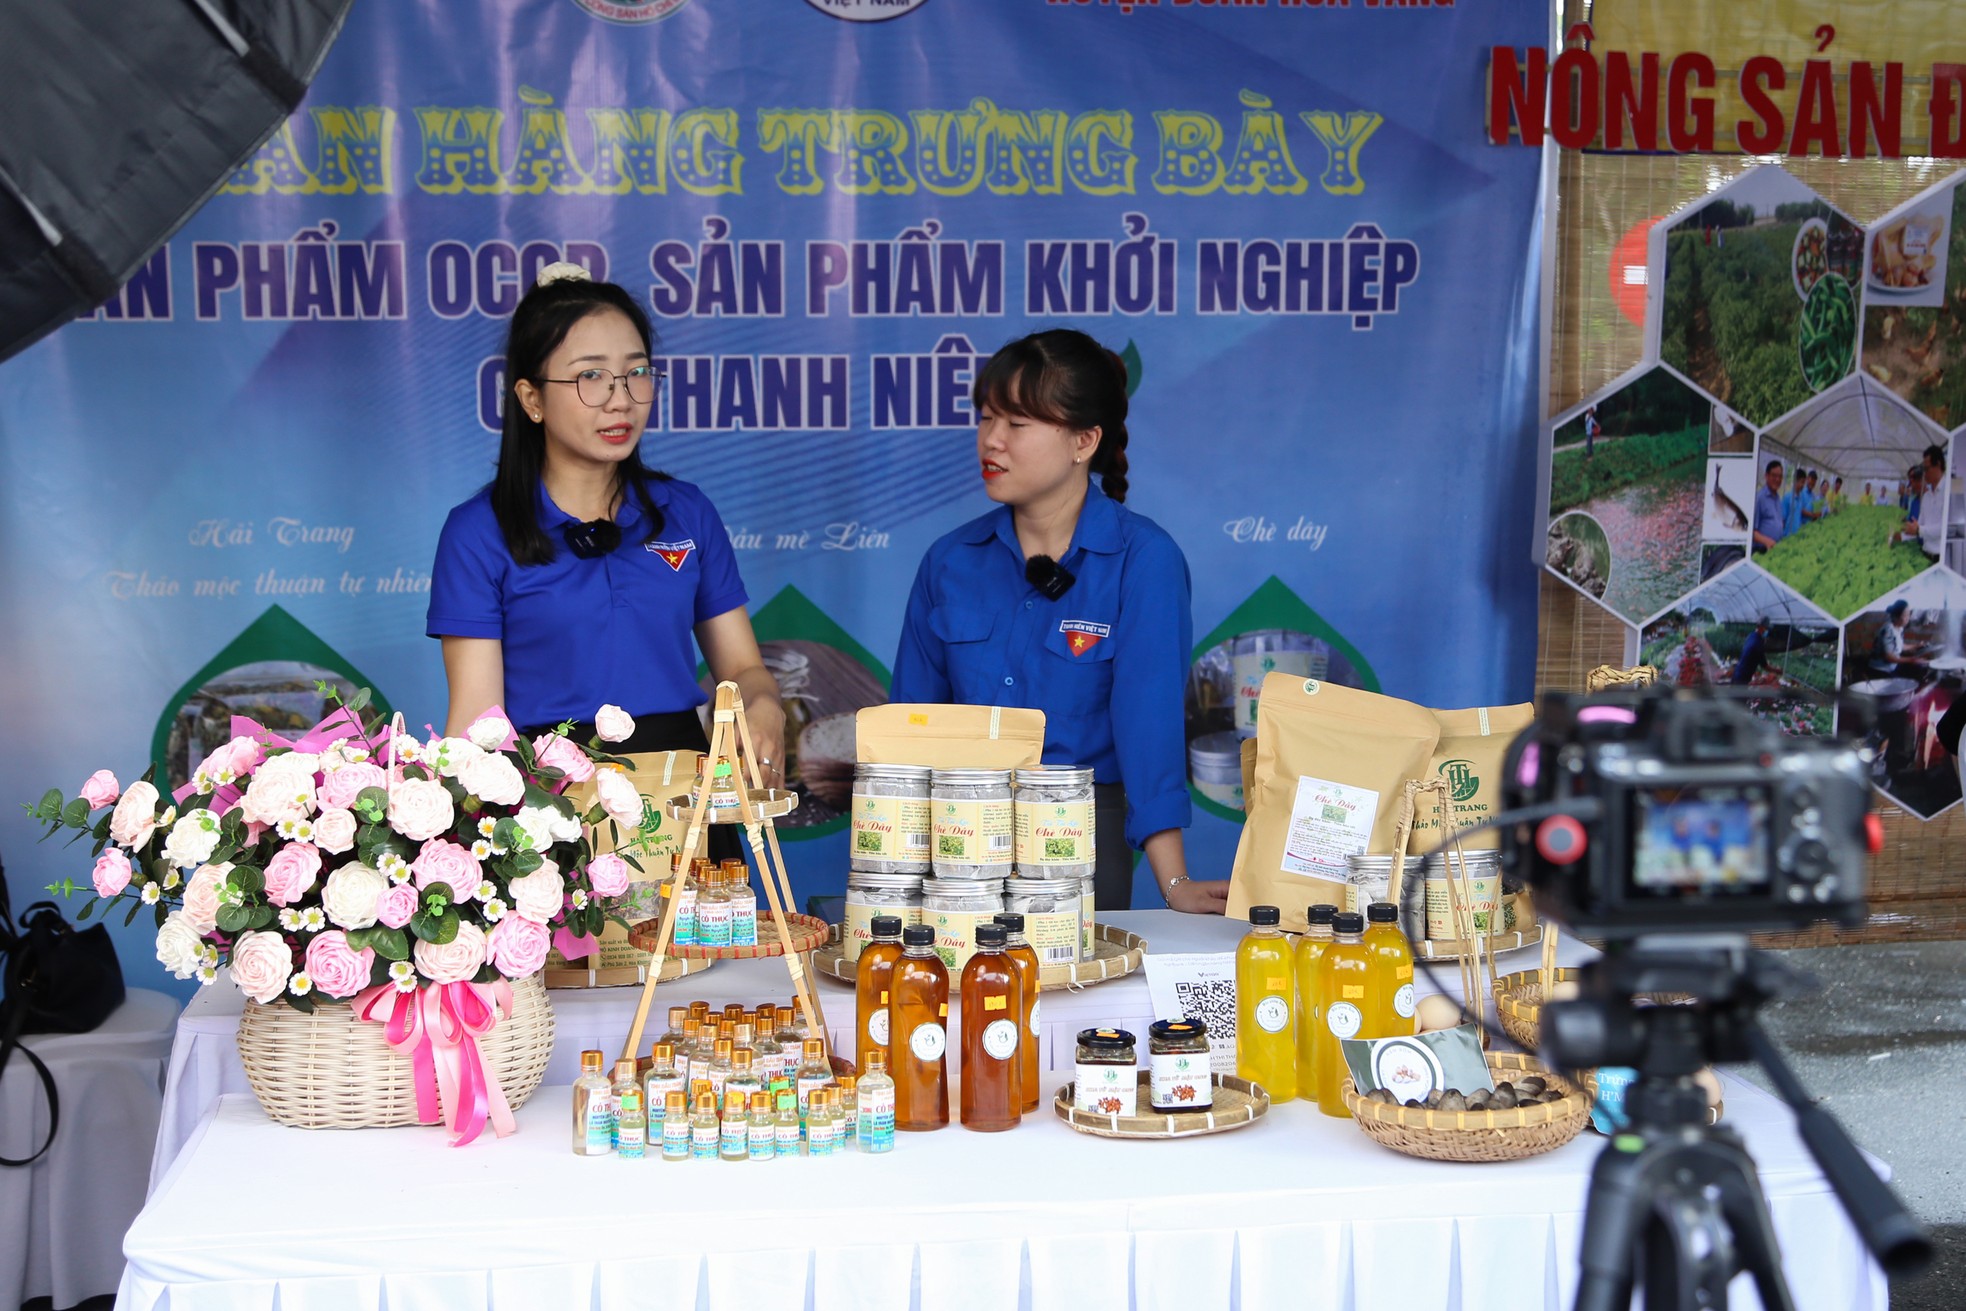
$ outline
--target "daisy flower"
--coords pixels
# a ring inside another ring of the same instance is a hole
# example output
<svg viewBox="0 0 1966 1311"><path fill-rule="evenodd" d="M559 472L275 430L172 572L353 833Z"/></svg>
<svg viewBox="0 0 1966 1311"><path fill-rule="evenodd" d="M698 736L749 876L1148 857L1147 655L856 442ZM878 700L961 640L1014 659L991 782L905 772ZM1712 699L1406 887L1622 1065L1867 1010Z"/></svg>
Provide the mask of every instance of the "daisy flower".
<svg viewBox="0 0 1966 1311"><path fill-rule="evenodd" d="M163 889L168 890L173 890L180 886L182 879L180 871L174 867L166 870L163 880Z"/></svg>
<svg viewBox="0 0 1966 1311"><path fill-rule="evenodd" d="M302 926L302 919L301 912L297 909L289 907L281 910L278 916L278 922L281 929L287 932L298 932Z"/></svg>
<svg viewBox="0 0 1966 1311"><path fill-rule="evenodd" d="M302 971L293 974L289 979L288 990L297 996L304 996L312 990L312 980L306 972Z"/></svg>
<svg viewBox="0 0 1966 1311"><path fill-rule="evenodd" d="M489 839L494 835L497 821L494 817L487 816L481 818L478 822L477 828L482 837Z"/></svg>
<svg viewBox="0 0 1966 1311"><path fill-rule="evenodd" d="M212 965L201 965L196 969L195 976L201 986L209 986L215 982L217 977L216 967Z"/></svg>
<svg viewBox="0 0 1966 1311"><path fill-rule="evenodd" d="M403 992L415 991L417 985L414 965L408 961L397 961L390 964L388 971L389 977L396 988Z"/></svg>
<svg viewBox="0 0 1966 1311"><path fill-rule="evenodd" d="M489 842L483 839L479 839L472 844L470 851L475 860L482 862L490 858L493 852L493 848Z"/></svg>
<svg viewBox="0 0 1966 1311"><path fill-rule="evenodd" d="M590 901L586 889L576 888L571 894L571 901L574 908L578 910L584 910Z"/></svg>
<svg viewBox="0 0 1966 1311"><path fill-rule="evenodd" d="M301 926L307 932L321 932L329 926L324 909L318 905L306 907L300 914Z"/></svg>
<svg viewBox="0 0 1966 1311"><path fill-rule="evenodd" d="M487 923L496 923L503 919L508 912L508 908L504 902L495 896L484 898L481 910L481 914Z"/></svg>
<svg viewBox="0 0 1966 1311"><path fill-rule="evenodd" d="M141 894L141 900L144 905L154 905L158 903L162 894L162 886L155 882L144 884Z"/></svg>

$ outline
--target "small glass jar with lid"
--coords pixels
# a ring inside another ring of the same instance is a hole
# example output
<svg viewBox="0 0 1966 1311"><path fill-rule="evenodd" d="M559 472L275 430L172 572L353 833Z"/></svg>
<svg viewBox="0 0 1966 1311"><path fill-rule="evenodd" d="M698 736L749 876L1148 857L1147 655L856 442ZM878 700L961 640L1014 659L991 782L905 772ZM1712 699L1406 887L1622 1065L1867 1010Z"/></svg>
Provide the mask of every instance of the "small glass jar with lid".
<svg viewBox="0 0 1966 1311"><path fill-rule="evenodd" d="M851 807L850 869L869 873L927 875L931 870L932 825L930 801L931 768L920 766L863 763L855 765Z"/></svg>
<svg viewBox="0 0 1966 1311"><path fill-rule="evenodd" d="M1003 878L954 880L935 878L922 883L921 924L934 929L936 950L952 975L957 975L975 952L975 929L978 924L993 922L994 916L1004 911L1004 882Z"/></svg>
<svg viewBox="0 0 1966 1311"><path fill-rule="evenodd" d="M1074 1091L1074 1105L1077 1110L1101 1115L1132 1116L1138 1113L1137 1053L1135 1036L1126 1030L1107 1028L1081 1030L1077 1036Z"/></svg>
<svg viewBox="0 0 1966 1311"><path fill-rule="evenodd" d="M1020 877L1005 881L1004 910L1024 914L1028 939L1041 964L1045 966L1076 963L1080 959L1081 931L1081 881L1077 878Z"/></svg>
<svg viewBox="0 0 1966 1311"><path fill-rule="evenodd" d="M1156 1021L1149 1030L1150 1103L1156 1111L1187 1111L1211 1108L1213 1087L1206 1025L1202 1021L1184 1020Z"/></svg>
<svg viewBox="0 0 1966 1311"><path fill-rule="evenodd" d="M1049 767L1016 770L1014 807L1015 861L1020 875L1054 878L1079 878L1092 873L1095 866L1095 834L1093 772L1090 768Z"/></svg>
<svg viewBox="0 0 1966 1311"><path fill-rule="evenodd" d="M1014 813L1009 770L969 769L934 769L931 782L933 872L937 879L1001 879L1012 871L1014 860Z"/></svg>
<svg viewBox="0 0 1966 1311"><path fill-rule="evenodd" d="M1390 901L1391 876L1396 857L1390 854L1368 854L1356 853L1347 855L1347 882L1341 910L1364 913L1366 906L1376 902ZM1404 878L1409 881L1423 879L1423 858L1417 854L1405 857Z"/></svg>
<svg viewBox="0 0 1966 1311"><path fill-rule="evenodd" d="M924 878L916 876L873 873L854 869L847 874L845 905L841 934L842 953L845 960L854 962L872 937L871 921L877 915L893 915L901 918L904 928L921 922Z"/></svg>

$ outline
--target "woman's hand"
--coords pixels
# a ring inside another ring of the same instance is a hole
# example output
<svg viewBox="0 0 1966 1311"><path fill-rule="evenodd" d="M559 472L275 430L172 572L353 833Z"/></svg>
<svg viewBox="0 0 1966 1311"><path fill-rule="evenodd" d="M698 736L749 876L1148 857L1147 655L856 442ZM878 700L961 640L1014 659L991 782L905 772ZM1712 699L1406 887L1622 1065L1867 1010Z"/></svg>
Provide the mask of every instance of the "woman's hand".
<svg viewBox="0 0 1966 1311"><path fill-rule="evenodd" d="M1226 880L1197 881L1190 879L1178 884L1164 897L1170 908L1184 913L1221 915L1225 913L1229 885Z"/></svg>
<svg viewBox="0 0 1966 1311"><path fill-rule="evenodd" d="M1161 889L1163 897L1171 909L1193 914L1224 914L1229 885L1223 880L1196 881L1188 876L1182 830L1168 829L1151 835L1143 845L1143 851Z"/></svg>
<svg viewBox="0 0 1966 1311"><path fill-rule="evenodd" d="M786 719L781 705L775 696L755 698L747 695L745 700L746 716L752 745L757 754L757 764L766 789L783 787L784 736Z"/></svg>

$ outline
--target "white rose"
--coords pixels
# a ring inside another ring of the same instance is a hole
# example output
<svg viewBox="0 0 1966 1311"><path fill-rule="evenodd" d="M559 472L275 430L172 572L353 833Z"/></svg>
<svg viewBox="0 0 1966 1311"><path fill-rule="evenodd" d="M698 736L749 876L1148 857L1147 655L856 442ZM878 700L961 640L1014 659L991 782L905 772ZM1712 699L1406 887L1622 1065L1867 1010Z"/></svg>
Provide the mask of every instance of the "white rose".
<svg viewBox="0 0 1966 1311"><path fill-rule="evenodd" d="M440 781L410 779L396 784L391 791L387 814L389 823L397 832L414 841L422 842L445 832L452 826L455 814L450 794Z"/></svg>
<svg viewBox="0 0 1966 1311"><path fill-rule="evenodd" d="M603 741L617 743L625 741L633 734L635 727L634 719L618 706L611 704L600 707L595 716L596 735Z"/></svg>
<svg viewBox="0 0 1966 1311"><path fill-rule="evenodd" d="M493 715L481 718L467 728L466 735L471 743L486 752L497 751L513 734L512 725L504 717Z"/></svg>
<svg viewBox="0 0 1966 1311"><path fill-rule="evenodd" d="M233 944L230 965L233 980L250 999L262 1003L272 1002L284 992L292 972L292 952L281 935L266 930L246 933Z"/></svg>
<svg viewBox="0 0 1966 1311"><path fill-rule="evenodd" d="M242 804L248 821L270 824L303 818L310 814L315 804L315 773L319 758L311 754L290 752L270 758L258 767L248 784Z"/></svg>
<svg viewBox="0 0 1966 1311"><path fill-rule="evenodd" d="M156 826L156 807L160 794L152 784L139 779L125 790L112 812L110 826L110 836L114 842L135 852L147 844Z"/></svg>
<svg viewBox="0 0 1966 1311"><path fill-rule="evenodd" d="M441 776L456 777L468 763L483 756L485 752L466 738L446 737L436 742L427 753L425 759Z"/></svg>
<svg viewBox="0 0 1966 1311"><path fill-rule="evenodd" d="M164 843L163 854L171 864L180 868L196 867L208 861L221 839L219 816L208 809L194 809L180 816L170 831Z"/></svg>
<svg viewBox="0 0 1966 1311"><path fill-rule="evenodd" d="M459 923L456 935L451 943L439 945L422 940L416 942L413 954L418 971L431 982L441 984L471 981L485 962L487 942L482 930L468 920Z"/></svg>
<svg viewBox="0 0 1966 1311"><path fill-rule="evenodd" d="M329 920L340 929L349 930L368 928L376 924L378 901L389 885L385 876L365 865L351 864L336 869L327 879L322 892L322 906Z"/></svg>
<svg viewBox="0 0 1966 1311"><path fill-rule="evenodd" d="M565 881L553 862L546 860L538 870L510 881L509 886L513 908L523 917L543 925L549 924L561 914L564 905Z"/></svg>
<svg viewBox="0 0 1966 1311"><path fill-rule="evenodd" d="M481 755L466 764L458 773L457 781L469 793L486 802L499 805L517 805L524 799L525 781L519 770L505 754L492 752Z"/></svg>
<svg viewBox="0 0 1966 1311"><path fill-rule="evenodd" d="M173 918L181 916L188 925L200 934L208 934L216 930L216 916L222 902L222 890L226 878L234 868L231 862L213 865L209 864L200 866L187 882L182 899L182 909Z"/></svg>
<svg viewBox="0 0 1966 1311"><path fill-rule="evenodd" d="M188 979L194 976L203 959L204 945L200 931L183 912L176 912L167 916L157 933L156 944L157 959L178 979Z"/></svg>
<svg viewBox="0 0 1966 1311"><path fill-rule="evenodd" d="M620 825L633 828L641 824L644 812L644 804L642 796L623 771L612 768L600 768L594 778L599 803L610 818Z"/></svg>
<svg viewBox="0 0 1966 1311"><path fill-rule="evenodd" d="M346 852L354 846L358 823L351 811L341 808L326 808L321 811L314 821L314 845L326 853L337 854Z"/></svg>

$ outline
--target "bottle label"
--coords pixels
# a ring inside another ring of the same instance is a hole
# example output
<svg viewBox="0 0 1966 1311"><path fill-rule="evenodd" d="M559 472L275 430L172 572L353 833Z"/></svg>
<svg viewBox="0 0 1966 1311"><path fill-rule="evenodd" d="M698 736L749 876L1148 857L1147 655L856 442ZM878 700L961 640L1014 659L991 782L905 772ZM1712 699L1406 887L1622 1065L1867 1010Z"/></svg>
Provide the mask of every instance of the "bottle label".
<svg viewBox="0 0 1966 1311"><path fill-rule="evenodd" d="M1184 1110L1207 1109L1212 1106L1212 1087L1209 1058L1205 1053L1159 1053L1150 1056L1151 1085L1150 1100L1155 1110Z"/></svg>
<svg viewBox="0 0 1966 1311"><path fill-rule="evenodd" d="M718 1103L722 1103L731 1071L721 1071L713 1069L708 1072L708 1081Z"/></svg>
<svg viewBox="0 0 1966 1311"><path fill-rule="evenodd" d="M935 948L952 980L958 979L963 968L975 953L975 931L978 924L994 922L995 911L930 911L924 913L924 923L935 930Z"/></svg>
<svg viewBox="0 0 1966 1311"><path fill-rule="evenodd" d="M1015 806L1014 821L1016 864L1020 870L1037 869L1049 866L1080 866L1092 862L1091 834L1094 828L1094 807L1090 800L1070 802L1020 802Z"/></svg>
<svg viewBox="0 0 1966 1311"><path fill-rule="evenodd" d="M895 1102L893 1088L863 1088L860 1092L858 1129L861 1149L868 1152L879 1152L891 1149L894 1140Z"/></svg>
<svg viewBox="0 0 1966 1311"><path fill-rule="evenodd" d="M1030 1004L1029 1025L1030 1036L1034 1039L1040 1035L1040 1018L1039 1014L1040 1000L1034 999Z"/></svg>
<svg viewBox="0 0 1966 1311"><path fill-rule="evenodd" d="M791 1123L779 1122L775 1127L776 1151L777 1155L795 1156L799 1154L801 1138L801 1125L795 1122Z"/></svg>
<svg viewBox="0 0 1966 1311"><path fill-rule="evenodd" d="M625 1158L638 1159L645 1156L645 1127L631 1124L620 1128L618 1135L618 1153Z"/></svg>
<svg viewBox="0 0 1966 1311"><path fill-rule="evenodd" d="M713 1159L718 1154L719 1140L719 1126L713 1123L705 1125L693 1125L691 1139L693 1159Z"/></svg>
<svg viewBox="0 0 1966 1311"><path fill-rule="evenodd" d="M1414 1016L1416 1008L1415 990L1411 982L1400 986L1395 992L1393 1002L1395 1012L1402 1018L1410 1019Z"/></svg>
<svg viewBox="0 0 1966 1311"><path fill-rule="evenodd" d="M927 1022L916 1026L909 1039L909 1049L917 1059L925 1062L941 1060L946 1050L946 1035L942 1025L934 1022Z"/></svg>
<svg viewBox="0 0 1966 1311"><path fill-rule="evenodd" d="M1327 1010L1326 1016L1330 1031L1339 1038L1351 1038L1356 1036L1362 1027L1362 1014L1358 1006L1348 1001L1340 1001L1332 1004Z"/></svg>
<svg viewBox="0 0 1966 1311"><path fill-rule="evenodd" d="M1076 1109L1097 1114L1131 1116L1137 1113L1137 1081L1135 1067L1112 1064L1091 1064L1080 1062L1075 1066L1074 1104Z"/></svg>
<svg viewBox="0 0 1966 1311"><path fill-rule="evenodd" d="M699 903L697 914L697 940L700 945L712 947L731 946L731 909L728 902L711 900Z"/></svg>
<svg viewBox="0 0 1966 1311"><path fill-rule="evenodd" d="M612 1149L614 1132L611 1095L597 1089L588 1091L582 1120L585 1126L584 1141L585 1152L589 1155L602 1154Z"/></svg>
<svg viewBox="0 0 1966 1311"><path fill-rule="evenodd" d="M675 1076L650 1076L645 1079L644 1106L655 1109L655 1114L659 1115L660 1109L666 1106L666 1093L673 1091L684 1091L687 1085L683 1077L679 1074Z"/></svg>
<svg viewBox="0 0 1966 1311"><path fill-rule="evenodd" d="M1014 856L1013 811L1011 800L1006 799L985 801L934 801L933 806L933 857L936 862L961 865L1010 867Z"/></svg>
<svg viewBox="0 0 1966 1311"><path fill-rule="evenodd" d="M810 1093L815 1089L827 1087L833 1082L830 1076L802 1076L796 1082L797 1103L802 1116L806 1113Z"/></svg>
<svg viewBox="0 0 1966 1311"><path fill-rule="evenodd" d="M748 1150L750 1158L754 1160L771 1159L776 1156L776 1126L768 1122L762 1125L754 1123L748 1127Z"/></svg>
<svg viewBox="0 0 1966 1311"><path fill-rule="evenodd" d="M742 1120L724 1120L721 1129L721 1148L723 1156L741 1156L748 1153L748 1123Z"/></svg>
<svg viewBox="0 0 1966 1311"><path fill-rule="evenodd" d="M1016 1054L1018 1040L1017 1026L1009 1019L1000 1019L989 1024L984 1030L982 1036L982 1047L989 1056L999 1060L1009 1060Z"/></svg>
<svg viewBox="0 0 1966 1311"><path fill-rule="evenodd" d="M690 1149L691 1132L688 1123L682 1120L670 1121L665 1119L662 1131L662 1146L663 1156L667 1159L681 1159L688 1156Z"/></svg>
<svg viewBox="0 0 1966 1311"><path fill-rule="evenodd" d="M1264 1031L1271 1034L1283 1032L1290 1024L1290 1001L1285 997L1273 994L1260 999L1254 1009L1254 1017L1258 1026Z"/></svg>
<svg viewBox="0 0 1966 1311"><path fill-rule="evenodd" d="M731 902L730 942L732 946L757 945L757 911L754 893L746 898Z"/></svg>
<svg viewBox="0 0 1966 1311"><path fill-rule="evenodd" d="M930 858L932 822L930 801L926 798L873 796L855 793L852 798L852 822L851 851L855 857L883 861L925 861Z"/></svg>
<svg viewBox="0 0 1966 1311"><path fill-rule="evenodd" d="M1027 938L1042 966L1076 963L1081 955L1081 930L1079 897L1056 898L1057 910L1046 912L1024 912Z"/></svg>
<svg viewBox="0 0 1966 1311"><path fill-rule="evenodd" d="M871 1013L868 1023L868 1035L876 1046L885 1047L889 1044L890 1026L888 1009L882 1006Z"/></svg>
<svg viewBox="0 0 1966 1311"><path fill-rule="evenodd" d="M682 893L677 905L675 926L672 941L677 945L695 945L698 940L697 931L696 894L693 889Z"/></svg>

